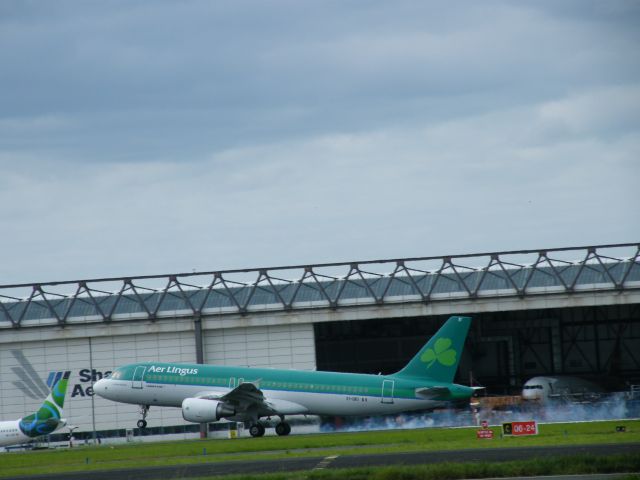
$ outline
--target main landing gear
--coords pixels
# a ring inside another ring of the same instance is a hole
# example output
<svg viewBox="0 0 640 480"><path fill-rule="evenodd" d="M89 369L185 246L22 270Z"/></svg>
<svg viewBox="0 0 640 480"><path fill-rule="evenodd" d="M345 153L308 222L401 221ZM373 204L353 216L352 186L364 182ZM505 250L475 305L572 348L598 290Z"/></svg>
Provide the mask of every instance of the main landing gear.
<svg viewBox="0 0 640 480"><path fill-rule="evenodd" d="M252 424L249 428L249 432L252 437L262 437L265 433L265 428L263 424L257 422ZM275 431L278 436L284 436L288 435L291 431L291 426L286 422L282 419L280 423L275 426Z"/></svg>
<svg viewBox="0 0 640 480"><path fill-rule="evenodd" d="M278 423L275 428L276 433L280 436L284 436L288 435L291 431L291 426L287 423L283 421L279 423Z"/></svg>
<svg viewBox="0 0 640 480"><path fill-rule="evenodd" d="M275 428L275 432L276 432L278 436L284 436L288 435L291 431L291 427L285 420L285 419L284 415L279 415L280 421L281 422L277 424Z"/></svg>
<svg viewBox="0 0 640 480"><path fill-rule="evenodd" d="M255 423L250 426L249 431L250 435L253 437L261 437L264 435L265 431L265 427L260 423Z"/></svg>
<svg viewBox="0 0 640 480"><path fill-rule="evenodd" d="M142 419L138 420L137 422L137 426L138 428L142 429L146 428L147 424L146 417L151 406L147 405L141 405L140 408L140 412L142 415Z"/></svg>

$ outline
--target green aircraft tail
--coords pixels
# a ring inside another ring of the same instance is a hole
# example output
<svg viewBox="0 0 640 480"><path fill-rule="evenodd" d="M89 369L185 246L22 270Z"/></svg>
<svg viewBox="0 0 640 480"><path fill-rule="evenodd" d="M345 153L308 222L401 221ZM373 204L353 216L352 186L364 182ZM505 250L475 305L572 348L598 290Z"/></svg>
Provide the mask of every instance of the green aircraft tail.
<svg viewBox="0 0 640 480"><path fill-rule="evenodd" d="M37 437L42 435L46 435L54 431L60 425L69 376L71 372L65 372L63 377L58 380L52 387L51 391L37 412L28 416L22 418L19 423L20 430L26 435L30 437Z"/></svg>
<svg viewBox="0 0 640 480"><path fill-rule="evenodd" d="M433 380L441 382L452 383L459 363L464 344L471 321L469 317L452 316L446 322L402 370L396 373L395 376L404 376L423 379Z"/></svg>

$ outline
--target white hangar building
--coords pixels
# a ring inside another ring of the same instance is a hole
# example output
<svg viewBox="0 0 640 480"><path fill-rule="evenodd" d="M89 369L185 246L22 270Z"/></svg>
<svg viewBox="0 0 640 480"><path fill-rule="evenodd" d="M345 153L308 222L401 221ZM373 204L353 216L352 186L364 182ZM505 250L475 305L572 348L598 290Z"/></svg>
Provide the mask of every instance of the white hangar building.
<svg viewBox="0 0 640 480"><path fill-rule="evenodd" d="M515 392L528 377L546 374L613 375L630 382L640 380L640 267L640 243L416 258L120 278L108 278L0 286L0 419L14 419L37 410L55 376L69 370L71 374L64 411L69 423L77 427L76 438L124 436L140 417L137 406L118 404L93 396L91 385L116 367L130 362L153 361L203 363L303 369L390 373L401 367L450 314L467 314L474 318L457 381L467 384L472 377L494 394ZM200 428L183 420L179 409L159 408L150 410L146 434L189 432L196 436Z"/></svg>

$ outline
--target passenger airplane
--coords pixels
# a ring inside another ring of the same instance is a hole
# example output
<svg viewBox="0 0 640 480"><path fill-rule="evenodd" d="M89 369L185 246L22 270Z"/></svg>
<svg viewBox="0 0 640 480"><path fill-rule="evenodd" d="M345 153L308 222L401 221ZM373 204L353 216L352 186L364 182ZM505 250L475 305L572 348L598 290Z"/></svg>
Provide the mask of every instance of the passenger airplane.
<svg viewBox="0 0 640 480"><path fill-rule="evenodd" d="M545 402L552 399L564 397L566 398L591 396L596 397L606 391L603 387L591 381L577 377L569 376L541 376L539 377L534 377L525 382L522 392L523 399L541 402Z"/></svg>
<svg viewBox="0 0 640 480"><path fill-rule="evenodd" d="M470 398L476 388L452 384L471 320L467 317L451 317L402 370L392 375L380 375L190 364L150 362L131 364L117 368L110 376L95 383L94 390L99 396L119 402L141 405L142 419L138 421L138 427L143 428L147 426L146 417L150 406L181 407L184 420L196 423L207 423L225 419L250 422L250 434L256 438L265 434L265 427L258 421L263 417L277 416L281 419L274 429L278 435L288 435L292 429L285 419L286 415L302 414L323 415L378 415L435 408L446 401Z"/></svg>
<svg viewBox="0 0 640 480"><path fill-rule="evenodd" d="M66 422L62 417L62 411L70 372L65 372L64 376L53 385L50 393L46 398L37 412L17 420L0 422L0 446L25 443L32 440L37 437L50 434L58 428L64 426Z"/></svg>

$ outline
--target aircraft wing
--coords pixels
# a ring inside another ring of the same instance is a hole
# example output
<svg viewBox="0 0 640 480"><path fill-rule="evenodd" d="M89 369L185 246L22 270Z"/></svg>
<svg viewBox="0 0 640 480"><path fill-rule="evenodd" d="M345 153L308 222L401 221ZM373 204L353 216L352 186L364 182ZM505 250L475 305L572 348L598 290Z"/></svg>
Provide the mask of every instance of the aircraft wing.
<svg viewBox="0 0 640 480"><path fill-rule="evenodd" d="M264 396L262 391L252 383L243 383L221 397L221 400L241 408L251 406L259 406L264 403Z"/></svg>
<svg viewBox="0 0 640 480"><path fill-rule="evenodd" d="M269 415L302 414L308 412L308 409L296 403L279 399L272 399L265 397L262 391L256 384L247 382L239 385L230 391L225 393L221 392L208 392L198 395L198 398L203 398L221 401L234 406L237 412L241 413L251 410L259 411L262 416Z"/></svg>
<svg viewBox="0 0 640 480"><path fill-rule="evenodd" d="M432 399L436 400L444 397L446 398L450 393L449 388L441 386L434 386L432 387L426 387L416 388L415 391L416 396L427 399Z"/></svg>
<svg viewBox="0 0 640 480"><path fill-rule="evenodd" d="M253 383L243 383L229 391L207 390L196 395L197 398L222 401L237 406L259 404L264 402L264 396L261 390Z"/></svg>

